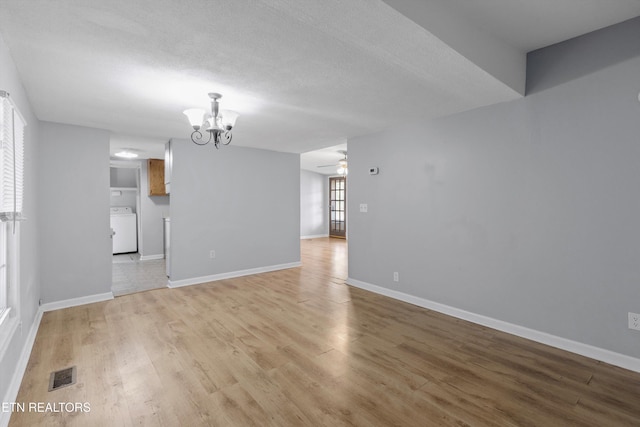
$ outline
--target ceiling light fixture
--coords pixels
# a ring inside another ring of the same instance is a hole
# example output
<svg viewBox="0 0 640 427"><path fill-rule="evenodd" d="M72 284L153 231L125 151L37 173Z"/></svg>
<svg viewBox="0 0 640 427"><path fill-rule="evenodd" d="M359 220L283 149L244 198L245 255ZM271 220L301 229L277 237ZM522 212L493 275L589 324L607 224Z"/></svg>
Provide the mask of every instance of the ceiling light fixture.
<svg viewBox="0 0 640 427"><path fill-rule="evenodd" d="M138 157L138 154L131 151L125 150L113 154L117 157L125 158L130 159Z"/></svg>
<svg viewBox="0 0 640 427"><path fill-rule="evenodd" d="M347 175L348 173L347 151L345 150L338 150L337 152L343 155L345 157L338 161L338 165L334 164L317 166L319 168L329 167L333 167L337 166L338 168L336 172L341 175Z"/></svg>
<svg viewBox="0 0 640 427"><path fill-rule="evenodd" d="M341 151L341 153L343 153L345 157L343 159L339 160L338 165L337 173L341 175L347 175L348 173L348 167L347 156L346 151Z"/></svg>
<svg viewBox="0 0 640 427"><path fill-rule="evenodd" d="M186 110L184 112L194 130L191 136L191 141L198 145L205 145L212 141L217 149L219 144L228 145L231 143L232 137L231 131L239 114L237 112L229 110L219 110L219 104L218 100L223 96L218 93L208 93L211 100L211 111L209 115L205 110L195 108ZM209 134L207 139L205 140L200 129L202 129Z"/></svg>

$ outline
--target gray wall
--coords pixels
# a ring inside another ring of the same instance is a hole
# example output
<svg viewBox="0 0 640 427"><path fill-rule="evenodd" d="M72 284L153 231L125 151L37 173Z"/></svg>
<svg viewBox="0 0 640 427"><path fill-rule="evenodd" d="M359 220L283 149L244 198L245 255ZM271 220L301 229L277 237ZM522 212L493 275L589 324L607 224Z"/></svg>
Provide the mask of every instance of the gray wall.
<svg viewBox="0 0 640 427"><path fill-rule="evenodd" d="M111 166L110 169L110 186L118 188L132 188L136 190L116 190L120 193L116 195L110 194L110 207L131 207L133 212L137 213L137 182L138 168L115 167Z"/></svg>
<svg viewBox="0 0 640 427"><path fill-rule="evenodd" d="M570 41L554 45L552 49L546 48L537 50L529 53L527 57L528 63L526 86L527 94L539 92L593 73L632 58L640 56L640 18L634 18L600 31L595 31Z"/></svg>
<svg viewBox="0 0 640 427"><path fill-rule="evenodd" d="M300 261L300 166L298 154L282 153L235 146L225 146L217 150L212 145L198 146L187 140L173 140L173 169L171 187L171 280L182 280L205 276L289 263ZM216 250L216 259L209 258L210 250Z"/></svg>
<svg viewBox="0 0 640 427"><path fill-rule="evenodd" d="M640 312L640 167L640 104L638 100L640 59L637 55L602 66L573 70L574 78L565 81L567 67L583 67L580 52L592 61L611 49L637 42L638 38L612 37L619 30L614 27L531 54L529 60L530 80L543 89L523 99L444 118L396 128L392 131L349 140L349 204L350 210L349 277L358 280L633 357L640 357L639 332L627 329L627 311ZM580 57L558 67L556 48ZM368 176L367 169L372 166L381 167L379 176ZM359 213L359 203L368 203L368 213ZM391 279L395 270L401 275L398 284Z"/></svg>
<svg viewBox="0 0 640 427"><path fill-rule="evenodd" d="M110 169L110 187L125 187L129 188L132 187L137 188L137 173L138 173L136 168L114 167L112 166Z"/></svg>
<svg viewBox="0 0 640 427"><path fill-rule="evenodd" d="M328 219L328 176L305 170L300 170L300 236L303 237L324 235L328 235L329 228Z"/></svg>
<svg viewBox="0 0 640 427"><path fill-rule="evenodd" d="M110 181L109 164L109 133L103 130L46 122L41 123L42 142L39 154L39 207L42 213L40 224L41 273L43 278L42 297L45 303L111 292L111 258L112 246L109 234L109 185Z"/></svg>
<svg viewBox="0 0 640 427"><path fill-rule="evenodd" d="M117 190L120 191L120 195L116 195L110 194L110 207L121 207L126 206L131 207L133 212L137 213L136 203L137 195L137 191L125 191Z"/></svg>
<svg viewBox="0 0 640 427"><path fill-rule="evenodd" d="M163 217L169 216L170 196L148 196L149 192L147 166L147 160L141 160L141 176L140 183L141 205L142 236L140 240L142 244L139 248L141 256L148 256L161 255L164 253L163 234Z"/></svg>
<svg viewBox="0 0 640 427"><path fill-rule="evenodd" d="M19 242L20 254L20 268L19 275L20 297L18 313L22 327L17 329L4 352L0 352L0 396L3 402L12 401L15 396L6 396L28 334L33 324L38 308L38 302L41 292L41 275L38 267L39 263L38 235L39 201L38 175L39 159L39 122L33 113L29 102L10 54L4 42L0 36L0 89L9 92L28 124L25 129L24 200L24 213L27 220L20 224L20 238Z"/></svg>

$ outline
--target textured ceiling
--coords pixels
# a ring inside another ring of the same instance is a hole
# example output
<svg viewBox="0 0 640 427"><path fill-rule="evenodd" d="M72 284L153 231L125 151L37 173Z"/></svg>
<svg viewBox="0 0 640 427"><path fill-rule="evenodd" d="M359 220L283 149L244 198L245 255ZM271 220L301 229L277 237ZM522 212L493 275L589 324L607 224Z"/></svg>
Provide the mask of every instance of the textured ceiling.
<svg viewBox="0 0 640 427"><path fill-rule="evenodd" d="M350 137L376 132L411 120L441 116L523 96L525 51L640 15L640 3L636 0L546 0L542 1L488 0L479 3L460 0L349 0L257 0L249 1L227 0L153 0L87 2L78 0L0 0L0 33L9 48L37 117L44 120L110 129L119 144L134 144L138 135L146 144L187 137L191 130L182 112L186 107L208 107L207 92L222 92L221 106L241 112L233 137L236 145L299 153L340 144Z"/></svg>

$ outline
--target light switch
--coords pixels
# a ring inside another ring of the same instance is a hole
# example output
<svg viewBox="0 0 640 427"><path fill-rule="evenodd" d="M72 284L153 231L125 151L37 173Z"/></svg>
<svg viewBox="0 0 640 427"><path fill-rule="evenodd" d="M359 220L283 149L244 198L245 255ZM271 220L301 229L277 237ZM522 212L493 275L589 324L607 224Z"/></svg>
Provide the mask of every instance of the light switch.
<svg viewBox="0 0 640 427"><path fill-rule="evenodd" d="M368 211L368 205L365 203L361 203L360 206L360 212L363 213L367 213Z"/></svg>

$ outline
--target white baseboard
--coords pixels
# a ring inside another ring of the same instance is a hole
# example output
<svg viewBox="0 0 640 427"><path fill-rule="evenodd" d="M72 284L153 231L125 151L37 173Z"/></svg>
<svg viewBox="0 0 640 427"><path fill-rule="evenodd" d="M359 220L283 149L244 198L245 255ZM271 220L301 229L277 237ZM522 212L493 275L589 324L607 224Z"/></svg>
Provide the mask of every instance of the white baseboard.
<svg viewBox="0 0 640 427"><path fill-rule="evenodd" d="M42 317L43 312L40 308L36 313L34 320L32 324L20 355L8 388L3 400L3 402L15 402L24 376L33 347ZM4 427L8 426L11 415L11 411L4 412L0 410L0 426Z"/></svg>
<svg viewBox="0 0 640 427"><path fill-rule="evenodd" d="M169 279L168 286L170 288L174 288L199 284L220 280L268 272L291 268L299 267L303 264L300 262L289 263L269 266L255 268L231 272L199 277L179 280L173 281Z"/></svg>
<svg viewBox="0 0 640 427"><path fill-rule="evenodd" d="M346 284L376 293L455 317L534 341L574 353L640 373L640 359L618 353L608 350L553 335L507 322L470 312L415 296L368 283L347 277Z"/></svg>
<svg viewBox="0 0 640 427"><path fill-rule="evenodd" d="M40 306L40 310L44 312L50 311L77 306L114 299L114 296L112 292L105 293L86 296L70 299L52 302L43 304Z"/></svg>
<svg viewBox="0 0 640 427"><path fill-rule="evenodd" d="M300 236L300 239L308 239L321 238L325 238L330 236L327 234L320 234L318 235L312 235Z"/></svg>
<svg viewBox="0 0 640 427"><path fill-rule="evenodd" d="M164 256L164 254L156 254L154 255L148 255L140 256L140 261L155 260L162 259L166 258Z"/></svg>

